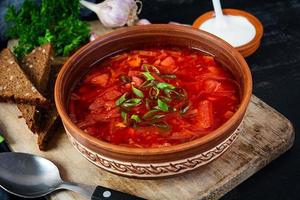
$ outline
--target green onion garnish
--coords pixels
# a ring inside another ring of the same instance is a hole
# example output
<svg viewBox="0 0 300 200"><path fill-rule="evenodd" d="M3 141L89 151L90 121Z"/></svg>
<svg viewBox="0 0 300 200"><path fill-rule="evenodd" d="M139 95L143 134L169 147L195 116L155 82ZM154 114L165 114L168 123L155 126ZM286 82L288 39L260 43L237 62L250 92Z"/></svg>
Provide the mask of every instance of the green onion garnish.
<svg viewBox="0 0 300 200"><path fill-rule="evenodd" d="M145 102L146 106L147 109L150 110L150 99L146 98Z"/></svg>
<svg viewBox="0 0 300 200"><path fill-rule="evenodd" d="M151 74L150 72L142 72L142 74L146 77L147 81L155 80L155 79Z"/></svg>
<svg viewBox="0 0 300 200"><path fill-rule="evenodd" d="M160 99L164 101L164 102L168 102L167 103L172 101L172 99L164 96L160 96Z"/></svg>
<svg viewBox="0 0 300 200"><path fill-rule="evenodd" d="M143 98L144 96L143 92L140 90L136 88L132 85L132 90L134 94L138 97Z"/></svg>
<svg viewBox="0 0 300 200"><path fill-rule="evenodd" d="M122 111L121 114L122 120L123 118L123 123L125 123L126 125L127 121L128 115L126 112Z"/></svg>
<svg viewBox="0 0 300 200"><path fill-rule="evenodd" d="M141 122L141 120L139 116L134 114L133 114L130 119L131 119L137 122L137 123L140 122Z"/></svg>
<svg viewBox="0 0 300 200"><path fill-rule="evenodd" d="M165 122L161 122L153 124L155 126L162 129L169 130L170 130L170 126Z"/></svg>
<svg viewBox="0 0 300 200"><path fill-rule="evenodd" d="M131 98L133 99L129 99L125 101L122 105L122 107L126 108L130 108L138 105L142 102L142 100L137 98Z"/></svg>
<svg viewBox="0 0 300 200"><path fill-rule="evenodd" d="M152 117L155 113L160 112L157 110L151 110L149 111L143 115L143 119L148 119Z"/></svg>
<svg viewBox="0 0 300 200"><path fill-rule="evenodd" d="M138 87L131 85L131 91L123 94L115 103L116 105L121 107L121 115L124 124L130 125L136 126L138 122L140 126L151 125L155 126L159 128L169 130L171 127L164 121L168 113L161 113L164 112L175 112L177 111L184 115L191 107L191 103L185 99L187 95L186 91L182 88L178 88L171 84L166 82L160 82L154 78L154 75L162 77L162 78L175 79L177 75L169 74L160 74L160 71L154 65L143 64L142 69L143 67L144 71L140 73L145 77L144 79L145 81ZM130 111L134 111L129 109L136 106L142 103L144 103L148 111L144 115L140 116L136 113L127 113ZM131 83L131 78L124 74L120 76L120 81L124 83ZM172 106L176 101L185 101L183 105L178 109ZM170 102L170 106L168 105ZM145 93L148 92L149 94Z"/></svg>
<svg viewBox="0 0 300 200"><path fill-rule="evenodd" d="M165 117L166 115L161 114L159 115L155 115L152 117L152 121L155 122L156 122Z"/></svg>
<svg viewBox="0 0 300 200"><path fill-rule="evenodd" d="M117 100L116 100L115 104L118 106L119 106L126 100L127 92L125 93Z"/></svg>
<svg viewBox="0 0 300 200"><path fill-rule="evenodd" d="M168 89L173 90L176 88L176 87L168 83L161 82L159 83L155 86L158 86L156 87L162 90Z"/></svg>
<svg viewBox="0 0 300 200"><path fill-rule="evenodd" d="M165 94L168 98L171 98L171 92L174 90L169 89L165 89L163 90Z"/></svg>
<svg viewBox="0 0 300 200"><path fill-rule="evenodd" d="M164 75L160 75L160 77L164 78L175 79L177 78L177 76L172 74L168 74Z"/></svg>
<svg viewBox="0 0 300 200"><path fill-rule="evenodd" d="M189 102L186 103L181 107L180 112L181 114L185 114L190 108L191 107L191 103Z"/></svg>
<svg viewBox="0 0 300 200"><path fill-rule="evenodd" d="M153 65L146 64L142 64L144 65L142 66L145 71L149 72L149 66L155 73L160 74L160 71L157 69L159 68L157 68Z"/></svg>
<svg viewBox="0 0 300 200"><path fill-rule="evenodd" d="M130 83L131 81L130 77L128 77L128 76L123 74L123 75L120 76L120 80L124 83L127 84L125 83Z"/></svg>
<svg viewBox="0 0 300 200"><path fill-rule="evenodd" d="M159 109L165 112L169 111L168 110L168 105L164 102L162 100L158 99L157 101L157 105Z"/></svg>
<svg viewBox="0 0 300 200"><path fill-rule="evenodd" d="M139 86L145 88L154 86L155 84L154 80L149 80L144 82Z"/></svg>
<svg viewBox="0 0 300 200"><path fill-rule="evenodd" d="M154 87L152 87L151 89L150 87L149 94L150 98L152 99L156 99L158 96L160 92L158 88Z"/></svg>

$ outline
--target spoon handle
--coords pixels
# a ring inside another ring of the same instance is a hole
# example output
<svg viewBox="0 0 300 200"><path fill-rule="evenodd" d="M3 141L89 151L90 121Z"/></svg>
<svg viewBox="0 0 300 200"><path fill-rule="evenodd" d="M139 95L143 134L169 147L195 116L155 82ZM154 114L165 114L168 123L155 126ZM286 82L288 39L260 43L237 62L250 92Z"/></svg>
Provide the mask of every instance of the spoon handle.
<svg viewBox="0 0 300 200"><path fill-rule="evenodd" d="M114 190L101 186L97 186L92 196L91 200L101 200L105 199L110 200L144 200L143 198L131 195L132 194L129 194Z"/></svg>

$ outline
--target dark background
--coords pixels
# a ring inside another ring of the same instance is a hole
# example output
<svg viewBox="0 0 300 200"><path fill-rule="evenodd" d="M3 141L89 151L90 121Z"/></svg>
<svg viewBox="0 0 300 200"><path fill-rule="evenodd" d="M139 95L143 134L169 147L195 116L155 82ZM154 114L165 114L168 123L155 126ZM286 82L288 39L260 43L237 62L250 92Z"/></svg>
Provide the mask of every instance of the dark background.
<svg viewBox="0 0 300 200"><path fill-rule="evenodd" d="M264 34L260 48L251 56L246 59L251 69L254 83L254 94L286 116L293 123L296 133L300 127L300 105L300 4L300 0L236 0L223 0L222 4L224 8L233 8L245 10L255 15L262 23L264 27ZM222 198L222 200L228 200L241 199L246 200L250 199L279 200L283 199L288 200L300 199L300 184L298 183L300 176L300 149L299 145L300 139L296 136L295 144L289 151L241 184ZM153 23L167 23L171 21L190 24L201 14L212 9L212 5L211 0L143 0L143 10L140 17L149 19Z"/></svg>

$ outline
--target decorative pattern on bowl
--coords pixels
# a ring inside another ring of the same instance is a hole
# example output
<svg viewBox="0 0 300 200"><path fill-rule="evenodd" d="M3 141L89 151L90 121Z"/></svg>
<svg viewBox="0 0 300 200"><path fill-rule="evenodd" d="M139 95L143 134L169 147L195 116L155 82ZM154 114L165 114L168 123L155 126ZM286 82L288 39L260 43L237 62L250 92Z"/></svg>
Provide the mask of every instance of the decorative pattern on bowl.
<svg viewBox="0 0 300 200"><path fill-rule="evenodd" d="M225 140L215 147L203 153L180 160L172 161L174 162L154 163L140 163L126 162L117 160L113 160L93 151L86 147L80 144L71 134L67 132L68 137L72 144L87 160L103 169L113 173L127 176L131 177L144 178L148 178L163 177L175 175L179 174L193 170L210 162L217 158L225 152L235 141L242 130L242 122L237 129Z"/></svg>

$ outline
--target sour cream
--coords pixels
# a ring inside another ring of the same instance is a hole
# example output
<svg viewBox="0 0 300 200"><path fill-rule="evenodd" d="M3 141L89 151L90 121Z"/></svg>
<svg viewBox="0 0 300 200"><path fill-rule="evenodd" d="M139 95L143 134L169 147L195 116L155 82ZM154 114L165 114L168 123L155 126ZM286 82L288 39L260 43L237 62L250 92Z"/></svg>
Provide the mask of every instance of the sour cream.
<svg viewBox="0 0 300 200"><path fill-rule="evenodd" d="M247 18L241 16L227 15L223 15L221 7L220 2L219 0L213 0L213 3L216 17L209 19L200 25L199 29L206 31L215 35L221 38L230 44L235 47L238 47L243 45L251 41L255 36L256 32L255 28Z"/></svg>

